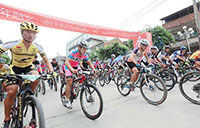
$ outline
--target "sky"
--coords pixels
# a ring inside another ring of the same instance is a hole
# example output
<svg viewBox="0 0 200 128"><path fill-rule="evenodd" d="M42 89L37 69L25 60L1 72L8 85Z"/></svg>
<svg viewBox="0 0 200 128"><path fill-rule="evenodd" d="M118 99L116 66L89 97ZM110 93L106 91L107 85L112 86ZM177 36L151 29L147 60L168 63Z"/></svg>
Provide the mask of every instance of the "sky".
<svg viewBox="0 0 200 128"><path fill-rule="evenodd" d="M55 0L0 0L0 3L11 6L31 11L58 17L66 19L94 25L118 29L129 31L140 31L147 27L151 27L159 25L163 25L160 19L184 8L192 5L192 0L129 0ZM41 45L42 45L48 57L52 58L58 55L66 55L66 43L69 42L77 36L82 33L79 33L61 30L43 27L39 27L39 32L35 41ZM3 20L0 19L0 39L4 42L20 39L21 35L19 27L19 23Z"/></svg>

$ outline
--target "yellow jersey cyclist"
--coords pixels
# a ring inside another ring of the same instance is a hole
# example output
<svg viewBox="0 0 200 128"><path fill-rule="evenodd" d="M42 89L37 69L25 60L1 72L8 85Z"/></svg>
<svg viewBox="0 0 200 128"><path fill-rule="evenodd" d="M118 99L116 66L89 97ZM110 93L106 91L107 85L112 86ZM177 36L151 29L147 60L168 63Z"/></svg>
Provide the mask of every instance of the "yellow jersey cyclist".
<svg viewBox="0 0 200 128"><path fill-rule="evenodd" d="M20 28L22 37L22 39L14 41L4 43L0 45L0 54L4 53L5 51L10 50L12 55L11 64L10 66L12 70L13 70L15 74L25 74L29 73L35 75L39 75L38 71L35 69L32 63L35 56L38 52L47 65L48 68L50 72L53 72L53 70L52 66L47 57L42 47L34 41L38 32L38 26L37 26L33 23L28 22L24 22L20 24ZM17 94L18 86L19 85L14 85L10 86L6 86L7 96L6 102L4 103L5 109L4 128L8 128L10 123L10 113L12 105ZM31 87L33 91L35 91L38 84L38 81L34 81L36 82L31 83Z"/></svg>
<svg viewBox="0 0 200 128"><path fill-rule="evenodd" d="M200 50L195 51L192 55L191 55L189 59L190 59L190 61L194 66L195 67L200 70Z"/></svg>
<svg viewBox="0 0 200 128"><path fill-rule="evenodd" d="M87 56L86 52L88 48L87 43L86 41L81 41L79 44L78 49L71 52L67 57L65 61L65 66L66 64L65 68L66 82L67 83L65 91L66 97L65 104L68 109L72 109L72 105L70 101L70 92L73 80L72 74L73 76L73 74L77 74L78 68L79 65L81 61L85 60L88 64L90 68L96 72L96 71L93 65L90 61L88 55Z"/></svg>

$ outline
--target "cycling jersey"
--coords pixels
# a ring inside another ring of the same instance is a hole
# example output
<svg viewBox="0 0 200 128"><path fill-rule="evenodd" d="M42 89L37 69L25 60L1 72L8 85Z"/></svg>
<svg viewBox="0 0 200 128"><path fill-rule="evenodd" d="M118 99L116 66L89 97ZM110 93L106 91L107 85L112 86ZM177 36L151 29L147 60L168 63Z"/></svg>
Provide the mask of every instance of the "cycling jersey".
<svg viewBox="0 0 200 128"><path fill-rule="evenodd" d="M31 65L32 65L33 60L36 54L39 53L41 56L45 54L43 49L39 44L35 43L36 42L31 43L30 47L27 49L24 44L22 39L20 40L13 41L5 43L4 43L0 45L0 53L2 53L8 50L10 50L12 55L11 65L22 68L27 67Z"/></svg>
<svg viewBox="0 0 200 128"><path fill-rule="evenodd" d="M114 65L115 65L116 61L111 59L110 63L109 63L111 67Z"/></svg>
<svg viewBox="0 0 200 128"><path fill-rule="evenodd" d="M157 58L157 55L156 55L151 52L149 52L148 51L147 56L149 59L153 59ZM149 62L148 64L146 57L144 55L141 60L141 63L145 64L145 66L148 66Z"/></svg>
<svg viewBox="0 0 200 128"><path fill-rule="evenodd" d="M87 60L88 62L89 58L88 55L86 53L83 55L81 57L78 51L79 50L75 50L71 52L67 57L71 59L70 60L69 62L72 67L77 67L79 64L81 60L82 62L84 58L86 62Z"/></svg>
<svg viewBox="0 0 200 128"><path fill-rule="evenodd" d="M169 54L169 53L164 50L163 50L159 52L157 57L163 61L165 64L166 62L165 58L164 60L162 56L164 55L165 57L170 55Z"/></svg>
<svg viewBox="0 0 200 128"><path fill-rule="evenodd" d="M145 51L142 52L139 47L137 47L133 49L133 53L137 56L134 58L137 63L139 63L144 55L145 53ZM130 62L130 57L128 57L128 62Z"/></svg>
<svg viewBox="0 0 200 128"><path fill-rule="evenodd" d="M180 59L176 57L179 56L184 57L184 56L181 50L176 50L178 51L173 52L171 56L170 57L171 59L177 62L180 62Z"/></svg>
<svg viewBox="0 0 200 128"><path fill-rule="evenodd" d="M41 65L42 72L43 74L46 70L46 67L48 67L44 64L45 65L41 64L40 67Z"/></svg>
<svg viewBox="0 0 200 128"><path fill-rule="evenodd" d="M200 50L198 50L192 54L189 59L193 60L197 60L200 61Z"/></svg>
<svg viewBox="0 0 200 128"><path fill-rule="evenodd" d="M59 70L59 66L57 62L55 63L51 62L53 68L55 72Z"/></svg>
<svg viewBox="0 0 200 128"><path fill-rule="evenodd" d="M97 60L94 64L95 69L99 68L100 63L99 63Z"/></svg>

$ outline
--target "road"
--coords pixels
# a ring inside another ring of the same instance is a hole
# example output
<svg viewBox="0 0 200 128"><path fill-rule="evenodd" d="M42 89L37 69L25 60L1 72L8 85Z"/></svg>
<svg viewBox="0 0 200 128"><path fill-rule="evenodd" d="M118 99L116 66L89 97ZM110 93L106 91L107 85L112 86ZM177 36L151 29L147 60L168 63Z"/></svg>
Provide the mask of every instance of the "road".
<svg viewBox="0 0 200 128"><path fill-rule="evenodd" d="M85 116L80 108L79 99L76 100L73 104L73 109L71 110L66 109L61 103L59 95L59 91L57 92L48 88L47 92L44 96L40 94L39 97L44 109L46 120L46 124L47 128L133 128L131 127L138 128L200 128L200 106L191 103L184 99L185 98L181 95L177 85L174 89L169 92L166 102L159 106L154 106L147 103L143 98L140 93L139 89L131 93L129 96L125 97L121 96L117 90L115 85L112 81L110 84L103 87L97 86L101 92L103 97L104 103L104 107L103 112L100 118L94 121L89 119ZM0 106L0 122L4 121L3 120L3 104L1 101Z"/></svg>

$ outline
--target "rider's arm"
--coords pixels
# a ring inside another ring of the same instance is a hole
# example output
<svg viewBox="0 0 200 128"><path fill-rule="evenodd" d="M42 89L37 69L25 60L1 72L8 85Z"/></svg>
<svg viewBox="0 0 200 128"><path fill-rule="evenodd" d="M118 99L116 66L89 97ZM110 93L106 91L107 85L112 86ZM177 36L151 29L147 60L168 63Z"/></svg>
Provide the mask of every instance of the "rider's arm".
<svg viewBox="0 0 200 128"><path fill-rule="evenodd" d="M80 66L83 70L84 69L83 65L83 61L80 62Z"/></svg>
<svg viewBox="0 0 200 128"><path fill-rule="evenodd" d="M135 58L136 54L134 53L133 52L130 56L130 60L131 59L133 63L137 64L137 61L136 63Z"/></svg>
<svg viewBox="0 0 200 128"><path fill-rule="evenodd" d="M95 67L94 66L90 61L89 59L88 61L86 61L91 69L95 71Z"/></svg>
<svg viewBox="0 0 200 128"><path fill-rule="evenodd" d="M68 68L72 71L73 69L74 71L74 69L69 62L70 62L71 59L67 57L65 61L65 64L67 67Z"/></svg>
<svg viewBox="0 0 200 128"><path fill-rule="evenodd" d="M50 72L53 72L53 68L50 62L45 54L41 56L44 61L45 62L47 67Z"/></svg>

